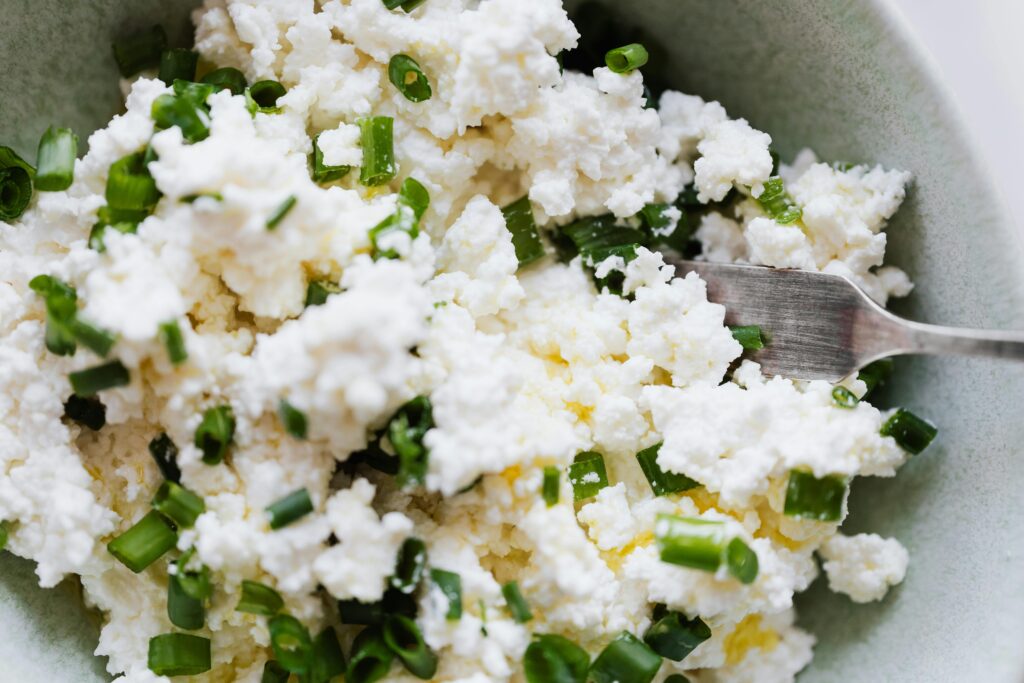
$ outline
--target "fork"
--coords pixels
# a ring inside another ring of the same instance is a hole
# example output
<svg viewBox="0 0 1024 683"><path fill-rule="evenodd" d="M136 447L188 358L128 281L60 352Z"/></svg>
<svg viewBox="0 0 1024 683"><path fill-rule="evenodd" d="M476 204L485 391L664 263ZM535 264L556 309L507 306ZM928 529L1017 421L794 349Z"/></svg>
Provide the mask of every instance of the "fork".
<svg viewBox="0 0 1024 683"><path fill-rule="evenodd" d="M836 382L876 360L890 356L911 354L983 356L1024 361L1024 331L978 330L923 324L895 316L873 301L852 280L836 275L787 269L669 259L680 275L694 271L707 283L708 299L726 307L726 323L730 325L760 325L768 341L764 348L751 353L749 357L760 364L765 374L805 380L821 379Z"/></svg>

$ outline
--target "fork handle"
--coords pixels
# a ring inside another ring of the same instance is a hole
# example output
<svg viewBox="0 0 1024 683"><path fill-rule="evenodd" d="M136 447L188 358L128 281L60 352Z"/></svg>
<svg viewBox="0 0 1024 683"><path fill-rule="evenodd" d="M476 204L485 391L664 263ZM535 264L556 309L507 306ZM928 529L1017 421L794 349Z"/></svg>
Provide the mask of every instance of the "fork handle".
<svg viewBox="0 0 1024 683"><path fill-rule="evenodd" d="M879 357L909 354L976 356L1024 361L1024 331L979 330L927 324L906 320L884 311L884 322L875 328L879 334L875 341L880 343L876 351Z"/></svg>

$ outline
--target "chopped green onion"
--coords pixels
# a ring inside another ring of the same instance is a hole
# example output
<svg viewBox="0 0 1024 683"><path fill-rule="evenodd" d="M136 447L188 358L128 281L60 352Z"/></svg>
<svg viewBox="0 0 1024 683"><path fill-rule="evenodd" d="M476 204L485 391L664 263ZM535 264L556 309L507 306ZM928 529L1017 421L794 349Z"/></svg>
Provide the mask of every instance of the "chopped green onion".
<svg viewBox="0 0 1024 683"><path fill-rule="evenodd" d="M867 388L865 394L860 398L864 401L873 391L887 382L893 373L894 363L892 358L886 358L874 362L861 369L857 377L866 384Z"/></svg>
<svg viewBox="0 0 1024 683"><path fill-rule="evenodd" d="M248 84L244 74L236 68L230 67L226 67L217 69L206 74L201 80L202 83L213 85L217 91L226 89L230 91L232 95L240 95L244 93Z"/></svg>
<svg viewBox="0 0 1024 683"><path fill-rule="evenodd" d="M647 51L642 44L632 43L627 45L613 49L607 52L605 56L605 60L606 66L614 72L619 73L628 73L643 66L647 63L649 56Z"/></svg>
<svg viewBox="0 0 1024 683"><path fill-rule="evenodd" d="M157 188L156 183L150 174L144 160L145 156L144 152L138 152L122 158L110 166L105 194L108 205L113 208L148 211L152 209L160 199L161 194Z"/></svg>
<svg viewBox="0 0 1024 683"><path fill-rule="evenodd" d="M637 215L640 219L644 229L650 236L653 244L673 249L678 252L683 253L686 249L696 228L687 221L686 214L681 212L673 228L672 219L667 213L673 207L669 204L647 204Z"/></svg>
<svg viewBox="0 0 1024 683"><path fill-rule="evenodd" d="M725 522L695 518L687 518L666 514L659 514L654 528L661 561L715 573L724 562L732 575L743 583L750 583L756 578L758 570L757 555L738 537L729 537Z"/></svg>
<svg viewBox="0 0 1024 683"><path fill-rule="evenodd" d="M502 585L502 593L506 601L507 607L514 620L518 623L524 623L533 619L533 615L528 604L522 594L516 581L511 581Z"/></svg>
<svg viewBox="0 0 1024 683"><path fill-rule="evenodd" d="M379 186L387 183L397 174L397 168L394 157L393 140L393 118L384 116L375 116L359 119L358 123L361 130L361 143L363 154L363 159L360 174L359 182L366 186Z"/></svg>
<svg viewBox="0 0 1024 683"><path fill-rule="evenodd" d="M422 483L426 474L429 453L423 441L426 434L434 425L430 400L424 396L418 396L402 406L388 424L387 435L399 459L397 478L399 486L405 487Z"/></svg>
<svg viewBox="0 0 1024 683"><path fill-rule="evenodd" d="M172 677L198 675L211 669L211 641L207 638L181 633L167 633L150 638L148 650L148 667L154 674Z"/></svg>
<svg viewBox="0 0 1024 683"><path fill-rule="evenodd" d="M142 571L176 545L177 534L168 521L156 510L149 512L137 523L107 544L108 551L117 559L135 573Z"/></svg>
<svg viewBox="0 0 1024 683"><path fill-rule="evenodd" d="M669 611L658 619L648 628L643 637L645 643L654 651L661 656L674 661L681 661L702 643L711 637L711 630L703 620L697 617L691 620L681 613L676 611Z"/></svg>
<svg viewBox="0 0 1024 683"><path fill-rule="evenodd" d="M571 241L587 266L593 268L609 257L618 256L627 262L635 258L637 247L646 244L646 237L642 231L636 229L617 226L615 217L609 214L600 216L581 219L561 228L561 232Z"/></svg>
<svg viewBox="0 0 1024 683"><path fill-rule="evenodd" d="M75 340L101 357L106 357L117 340L111 333L88 324L76 316L66 323L68 330Z"/></svg>
<svg viewBox="0 0 1024 683"><path fill-rule="evenodd" d="M30 202L32 195L32 181L35 175L35 169L22 159L18 154L8 147L0 146L0 220L10 223L19 218L24 212Z"/></svg>
<svg viewBox="0 0 1024 683"><path fill-rule="evenodd" d="M341 623L351 625L382 625L385 615L385 610L382 601L371 603L364 603L354 600L338 600L338 606Z"/></svg>
<svg viewBox="0 0 1024 683"><path fill-rule="evenodd" d="M917 416L910 411L900 408L885 421L880 431L882 436L892 437L901 448L914 455L918 454L927 448L937 434L937 428L930 422Z"/></svg>
<svg viewBox="0 0 1024 683"><path fill-rule="evenodd" d="M174 85L177 80L189 82L194 80L199 56L196 52L188 49L174 48L162 51L159 68L159 79L169 86Z"/></svg>
<svg viewBox="0 0 1024 683"><path fill-rule="evenodd" d="M381 246L383 238L400 232L408 234L411 239L415 239L420 234L414 211L400 202L395 211L369 230L369 235L375 259L381 258L396 259L401 255L395 248Z"/></svg>
<svg viewBox="0 0 1024 683"><path fill-rule="evenodd" d="M682 474L662 470L657 463L657 456L661 447L662 442L636 453L636 458L655 495L660 496L684 491L700 486L698 482Z"/></svg>
<svg viewBox="0 0 1024 683"><path fill-rule="evenodd" d="M726 549L726 562L729 573L743 584L750 584L756 579L759 569L759 562L756 553L741 539L737 537L731 540Z"/></svg>
<svg viewBox="0 0 1024 683"><path fill-rule="evenodd" d="M624 631L607 645L594 661L589 670L589 680L595 683L650 683L660 668L662 661L661 657L643 642L630 633Z"/></svg>
<svg viewBox="0 0 1024 683"><path fill-rule="evenodd" d="M305 307L323 305L331 294L339 293L341 290L340 286L328 280L313 280L308 283L305 303Z"/></svg>
<svg viewBox="0 0 1024 683"><path fill-rule="evenodd" d="M310 683L327 683L336 677L344 675L346 668L346 662L334 627L326 626L314 640L310 668Z"/></svg>
<svg viewBox="0 0 1024 683"><path fill-rule="evenodd" d="M4 549L9 539L9 529L7 521L0 521L0 552Z"/></svg>
<svg viewBox="0 0 1024 683"><path fill-rule="evenodd" d="M273 652L276 660L284 669L297 674L306 674L309 670L313 647L312 639L308 630L300 621L290 615L280 614L270 618L268 624Z"/></svg>
<svg viewBox="0 0 1024 683"><path fill-rule="evenodd" d="M282 110L278 104L278 100L287 93L287 89L280 83L273 80L263 80L257 82L250 86L247 92L248 97L252 102L257 112L268 114L278 113Z"/></svg>
<svg viewBox="0 0 1024 683"><path fill-rule="evenodd" d="M165 479L176 483L180 481L181 473L176 461L178 450L176 446L166 433L161 433L159 436L150 441L148 448L151 455L156 463L158 468Z"/></svg>
<svg viewBox="0 0 1024 683"><path fill-rule="evenodd" d="M201 422L194 435L194 445L203 452L202 460L208 465L215 465L222 462L233 439L235 428L235 421L232 409L228 404L210 408L205 411Z"/></svg>
<svg viewBox="0 0 1024 683"><path fill-rule="evenodd" d="M175 564L177 568L177 580L183 592L194 599L205 603L212 595L213 589L210 577L210 569L204 565L200 565L199 569L192 570L186 569L195 551L194 547L181 556Z"/></svg>
<svg viewBox="0 0 1024 683"><path fill-rule="evenodd" d="M168 617L172 624L180 628L188 630L194 630L202 628L205 622L206 610L202 600L194 598L183 589L176 574L168 574L167 611Z"/></svg>
<svg viewBox="0 0 1024 683"><path fill-rule="evenodd" d="M189 97L162 94L154 100L151 110L151 116L157 129L166 129L176 126L180 128L186 141L194 143L205 139L209 136L211 119L205 106Z"/></svg>
<svg viewBox="0 0 1024 683"><path fill-rule="evenodd" d="M260 682L261 683L288 683L291 674L274 660L269 660L265 663Z"/></svg>
<svg viewBox="0 0 1024 683"><path fill-rule="evenodd" d="M69 377L72 388L77 395L84 397L90 397L104 390L128 385L130 381L130 375L128 370L120 361L116 360L105 364L70 373Z"/></svg>
<svg viewBox="0 0 1024 683"><path fill-rule="evenodd" d="M273 232L285 218L297 203L297 197L294 195L290 195L276 208L266 222L266 229Z"/></svg>
<svg viewBox="0 0 1024 683"><path fill-rule="evenodd" d="M66 190L73 182L75 162L77 155L78 138L72 130L67 128L55 128L50 126L40 140L37 156L37 169L34 181L35 188L40 191L57 191Z"/></svg>
<svg viewBox="0 0 1024 683"><path fill-rule="evenodd" d="M414 537L408 537L403 543L398 552L394 572L390 579L390 585L401 593L410 594L415 591L423 575L427 559L426 547L423 541Z"/></svg>
<svg viewBox="0 0 1024 683"><path fill-rule="evenodd" d="M511 233L513 243L520 268L525 266L543 257L545 252L534 217L529 196L525 196L502 208L507 230Z"/></svg>
<svg viewBox="0 0 1024 683"><path fill-rule="evenodd" d="M429 191L418 181L414 178L410 176L405 179L402 184L399 193L398 202L413 209L416 220L419 221L429 207L430 201Z"/></svg>
<svg viewBox="0 0 1024 683"><path fill-rule="evenodd" d="M523 660L523 668L527 683L586 683L590 659L589 654L575 643L561 636L553 634L534 634L532 643L526 649Z"/></svg>
<svg viewBox="0 0 1024 683"><path fill-rule="evenodd" d="M560 478L560 472L558 468L554 466L546 466L543 471L542 496L548 508L558 503L560 492L560 488L559 484Z"/></svg>
<svg viewBox="0 0 1024 683"><path fill-rule="evenodd" d="M160 324L158 331L158 335L166 350L170 361L174 365L179 365L187 360L188 355L180 327L177 320L171 320Z"/></svg>
<svg viewBox="0 0 1024 683"><path fill-rule="evenodd" d="M457 573L441 569L433 568L430 573L431 579L434 583L444 595L448 602L448 608L446 612L446 620L457 620L461 618L462 614L462 601L461 576Z"/></svg>
<svg viewBox="0 0 1024 683"><path fill-rule="evenodd" d="M377 626L369 626L359 633L354 640L345 677L346 683L373 683L385 677L392 665L395 655L384 640L382 629Z"/></svg>
<svg viewBox="0 0 1024 683"><path fill-rule="evenodd" d="M691 683L689 679L685 676L681 674L673 674L664 679L663 683Z"/></svg>
<svg viewBox="0 0 1024 683"><path fill-rule="evenodd" d="M321 184L339 180L349 173L353 167L344 165L329 166L324 163L324 156L322 151L319 146L320 133L313 138L312 168L311 175L314 181Z"/></svg>
<svg viewBox="0 0 1024 683"><path fill-rule="evenodd" d="M313 511L313 503L306 488L301 488L268 506L265 511L268 513L270 529L277 530L294 522Z"/></svg>
<svg viewBox="0 0 1024 683"><path fill-rule="evenodd" d="M175 95L189 99L199 104L205 104L209 96L218 89L214 85L207 83L200 83L189 80L173 80L173 91Z"/></svg>
<svg viewBox="0 0 1024 683"><path fill-rule="evenodd" d="M746 350L756 350L763 349L765 345L765 338L759 325L747 325L745 326L728 326L734 339Z"/></svg>
<svg viewBox="0 0 1024 683"><path fill-rule="evenodd" d="M802 217L802 210L796 204L790 195L786 192L782 178L778 176L773 176L765 182L763 192L757 199L765 213L777 223L784 225L794 223Z"/></svg>
<svg viewBox="0 0 1024 683"><path fill-rule="evenodd" d="M294 438L302 440L306 439L308 430L307 419L305 413L291 405L287 400L282 399L279 403L278 413L286 432Z"/></svg>
<svg viewBox="0 0 1024 683"><path fill-rule="evenodd" d="M269 586L259 582L244 579L241 586L242 594L236 607L236 611L272 617L284 608L284 601L278 592Z"/></svg>
<svg viewBox="0 0 1024 683"><path fill-rule="evenodd" d="M855 408L859 401L855 394L847 388L843 386L835 386L832 390L831 394L834 402L838 407L849 409Z"/></svg>
<svg viewBox="0 0 1024 683"><path fill-rule="evenodd" d="M570 483L573 488L575 502L593 497L602 489L609 485L603 455L588 450L577 455L568 470Z"/></svg>
<svg viewBox="0 0 1024 683"><path fill-rule="evenodd" d="M104 239L107 227L113 229L123 234L135 234L138 226L150 213L150 209L124 209L105 206L98 209L98 221L93 227L89 237L89 247L101 253L105 251Z"/></svg>
<svg viewBox="0 0 1024 683"><path fill-rule="evenodd" d="M161 56L167 45L167 36L162 26L157 25L145 31L140 32L114 42L112 46L115 59L122 77L128 78L145 69L159 67Z"/></svg>
<svg viewBox="0 0 1024 683"><path fill-rule="evenodd" d="M96 397L85 398L72 394L64 405L64 415L69 419L85 426L94 431L100 430L105 424L105 416L106 412L104 404Z"/></svg>
<svg viewBox="0 0 1024 683"><path fill-rule="evenodd" d="M430 99L432 92L429 81L417 62L406 54L397 54L390 58L388 69L389 79L407 100L418 103Z"/></svg>
<svg viewBox="0 0 1024 683"><path fill-rule="evenodd" d="M152 502L153 508L165 516L180 529L193 527L197 518L205 511L205 504L202 498L194 493L174 482L165 481L158 490Z"/></svg>
<svg viewBox="0 0 1024 683"><path fill-rule="evenodd" d="M77 348L76 339L70 328L70 322L77 316L77 293L74 288L59 280L48 275L39 275L30 280L29 287L45 300L47 313L45 336L45 344L47 349L56 355L67 356L73 355Z"/></svg>
<svg viewBox="0 0 1024 683"><path fill-rule="evenodd" d="M427 0L383 0L383 4L387 9L392 10L400 8L408 14L425 2Z"/></svg>
<svg viewBox="0 0 1024 683"><path fill-rule="evenodd" d="M382 633L384 641L388 647L402 662L410 673L421 679L428 680L432 678L436 672L438 663L437 655L429 649L425 642L418 626L412 619L399 615L392 615L387 618L383 627Z"/></svg>
<svg viewBox="0 0 1024 683"><path fill-rule="evenodd" d="M5 146L0 146L0 168L20 168L33 180L37 171L17 153L12 148Z"/></svg>
<svg viewBox="0 0 1024 683"><path fill-rule="evenodd" d="M819 521L838 521L842 513L842 505L848 486L845 477L833 475L818 478L809 472L795 469L790 471L787 486L784 508L784 514L788 516Z"/></svg>

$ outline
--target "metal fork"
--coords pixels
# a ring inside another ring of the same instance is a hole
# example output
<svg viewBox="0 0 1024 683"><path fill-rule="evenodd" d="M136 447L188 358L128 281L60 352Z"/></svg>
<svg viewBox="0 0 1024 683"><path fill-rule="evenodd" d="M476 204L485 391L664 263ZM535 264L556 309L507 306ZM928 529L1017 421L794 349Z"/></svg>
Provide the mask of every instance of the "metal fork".
<svg viewBox="0 0 1024 683"><path fill-rule="evenodd" d="M765 375L780 375L794 379L838 381L873 361L890 356L912 354L984 356L1024 361L1024 331L975 330L924 324L903 319L890 313L873 301L854 283L842 276L786 269L680 260L670 260L680 275L693 271L706 281L709 300L725 305L727 325L760 325L769 341L763 349L752 352L749 357L760 364Z"/></svg>

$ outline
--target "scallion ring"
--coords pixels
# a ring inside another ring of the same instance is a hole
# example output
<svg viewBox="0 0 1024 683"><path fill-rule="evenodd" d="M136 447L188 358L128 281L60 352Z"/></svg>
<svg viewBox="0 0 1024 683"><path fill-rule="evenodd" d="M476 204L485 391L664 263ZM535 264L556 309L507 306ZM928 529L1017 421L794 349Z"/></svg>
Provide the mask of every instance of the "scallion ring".
<svg viewBox="0 0 1024 683"><path fill-rule="evenodd" d="M428 99L432 96L432 90L428 79L414 59L404 54L396 54L390 58L388 69L389 80L408 101L419 103Z"/></svg>

